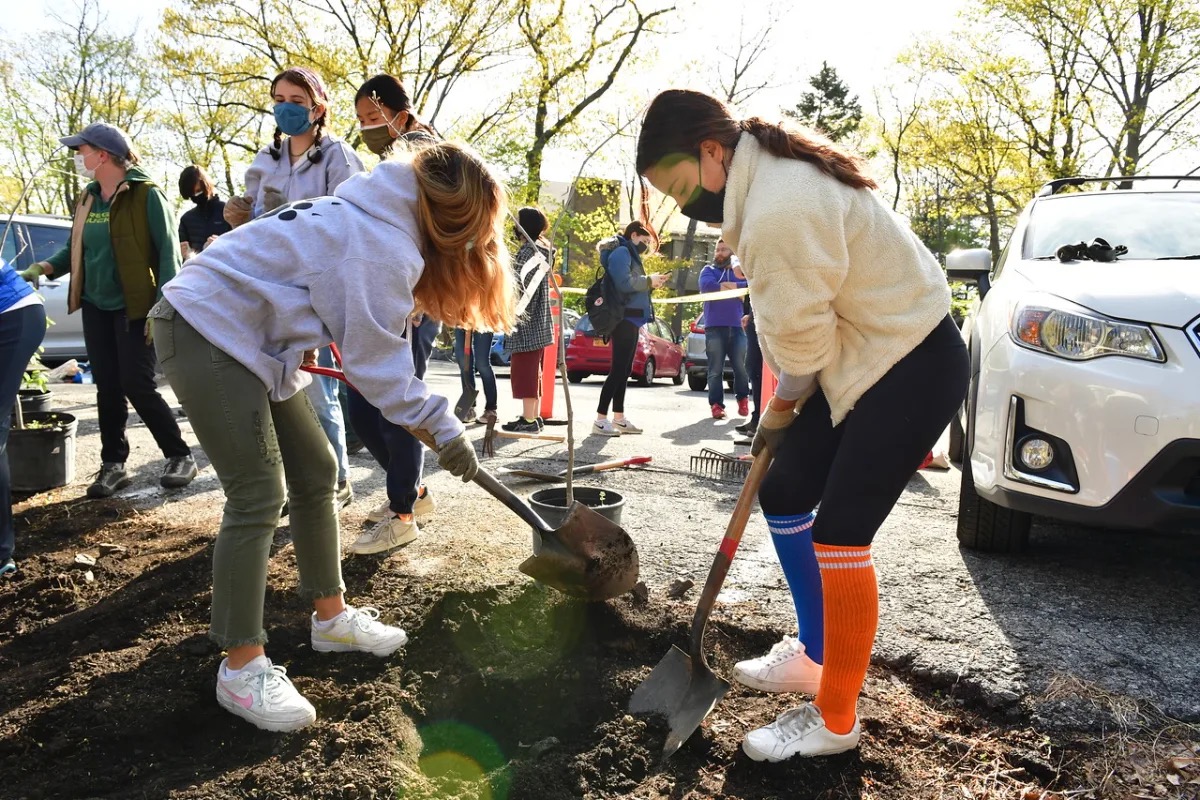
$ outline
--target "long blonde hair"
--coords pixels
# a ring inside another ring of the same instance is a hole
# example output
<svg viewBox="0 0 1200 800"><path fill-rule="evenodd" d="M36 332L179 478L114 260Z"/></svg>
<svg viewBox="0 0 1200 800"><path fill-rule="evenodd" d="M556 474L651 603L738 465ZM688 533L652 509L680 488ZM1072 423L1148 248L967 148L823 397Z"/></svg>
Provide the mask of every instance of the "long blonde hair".
<svg viewBox="0 0 1200 800"><path fill-rule="evenodd" d="M413 290L416 309L450 326L476 330L504 332L512 329L515 313L515 287L502 225L507 217L507 198L504 188L477 154L461 144L442 142L424 147L411 154L418 187L418 220L425 271Z"/></svg>

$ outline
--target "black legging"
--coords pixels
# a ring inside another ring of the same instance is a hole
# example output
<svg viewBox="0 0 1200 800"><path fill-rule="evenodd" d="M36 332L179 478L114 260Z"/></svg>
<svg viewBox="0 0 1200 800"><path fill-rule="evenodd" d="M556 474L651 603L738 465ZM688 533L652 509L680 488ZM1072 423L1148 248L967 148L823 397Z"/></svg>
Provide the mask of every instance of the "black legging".
<svg viewBox="0 0 1200 800"><path fill-rule="evenodd" d="M890 370L865 393L842 423L833 427L827 400L819 389L805 404L789 430L758 494L764 514L775 516L805 515L821 504L812 529L813 541L825 545L863 547L869 544L918 468L964 399L968 382L969 364L966 348L949 315L927 338Z"/></svg>
<svg viewBox="0 0 1200 800"><path fill-rule="evenodd" d="M626 319L619 322L610 337L612 353L611 369L602 389L598 406L598 414L607 415L610 403L614 412L624 414L624 401L627 384L631 375L640 326Z"/></svg>

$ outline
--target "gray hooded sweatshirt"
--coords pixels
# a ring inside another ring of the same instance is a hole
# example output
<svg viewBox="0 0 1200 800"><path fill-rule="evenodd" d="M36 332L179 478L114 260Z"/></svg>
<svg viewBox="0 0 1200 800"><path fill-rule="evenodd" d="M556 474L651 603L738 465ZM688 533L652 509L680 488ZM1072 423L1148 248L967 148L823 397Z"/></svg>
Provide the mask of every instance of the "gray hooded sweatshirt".
<svg viewBox="0 0 1200 800"><path fill-rule="evenodd" d="M402 334L414 306L413 290L424 268L419 246L416 179L410 163L384 161L373 172L353 175L336 189L335 195L287 204L224 235L188 262L188 267L164 287L164 297L202 336L262 379L273 402L288 399L308 384L311 376L299 369L304 351L336 342L343 352L345 373L352 384L394 424L430 431L439 447L464 432L445 398L430 394L428 387L414 375L411 349Z"/></svg>

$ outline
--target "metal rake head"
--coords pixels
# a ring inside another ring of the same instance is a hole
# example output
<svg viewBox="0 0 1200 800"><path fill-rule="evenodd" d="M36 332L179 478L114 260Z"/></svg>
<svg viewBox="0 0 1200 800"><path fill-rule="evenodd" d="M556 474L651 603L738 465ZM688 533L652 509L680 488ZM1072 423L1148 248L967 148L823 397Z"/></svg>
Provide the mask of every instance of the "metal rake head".
<svg viewBox="0 0 1200 800"><path fill-rule="evenodd" d="M702 448L701 453L690 458L690 472L695 475L708 478L714 478L733 481L742 481L748 475L752 460L729 455L707 448Z"/></svg>

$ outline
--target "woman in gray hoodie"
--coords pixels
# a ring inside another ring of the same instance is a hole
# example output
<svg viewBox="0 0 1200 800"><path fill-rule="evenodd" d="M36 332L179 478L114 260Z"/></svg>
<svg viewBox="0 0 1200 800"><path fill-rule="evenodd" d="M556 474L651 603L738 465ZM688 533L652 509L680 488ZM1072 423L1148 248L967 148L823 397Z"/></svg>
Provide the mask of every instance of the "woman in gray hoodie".
<svg viewBox="0 0 1200 800"><path fill-rule="evenodd" d="M287 204L220 238L191 260L152 312L158 358L222 484L227 499L214 553L214 578L210 637L228 653L219 670L216 693L219 705L267 730L294 730L314 721L315 710L264 653L263 607L271 542L287 486L300 592L314 603L310 639L314 650L389 655L408 641L403 630L379 623L377 610L346 605L340 565L338 518L334 503L336 462L304 389L310 377L299 369L306 351L337 342L345 354L347 379L390 421L408 428L437 449L441 467L468 482L478 469L474 448L446 402L415 377L405 321L418 311L455 325L508 329L513 323L514 291L502 227L507 205L502 184L476 155L462 146L442 142L349 179L331 196Z"/></svg>

